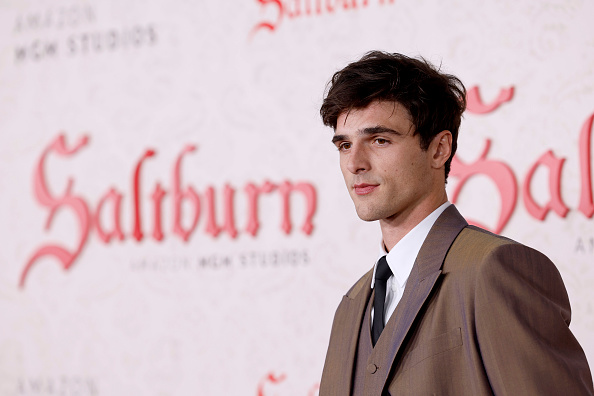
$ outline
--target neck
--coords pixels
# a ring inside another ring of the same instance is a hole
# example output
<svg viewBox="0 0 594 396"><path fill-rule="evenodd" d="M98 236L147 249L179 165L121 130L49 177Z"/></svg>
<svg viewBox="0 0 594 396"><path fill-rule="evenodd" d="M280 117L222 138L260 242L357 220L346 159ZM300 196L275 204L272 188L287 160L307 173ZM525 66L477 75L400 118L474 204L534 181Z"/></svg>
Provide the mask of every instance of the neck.
<svg viewBox="0 0 594 396"><path fill-rule="evenodd" d="M447 201L447 195L444 189L443 193L433 199L426 200L413 207L394 215L389 218L380 220L380 225L383 241L387 251L391 250L398 242L416 226L436 209Z"/></svg>

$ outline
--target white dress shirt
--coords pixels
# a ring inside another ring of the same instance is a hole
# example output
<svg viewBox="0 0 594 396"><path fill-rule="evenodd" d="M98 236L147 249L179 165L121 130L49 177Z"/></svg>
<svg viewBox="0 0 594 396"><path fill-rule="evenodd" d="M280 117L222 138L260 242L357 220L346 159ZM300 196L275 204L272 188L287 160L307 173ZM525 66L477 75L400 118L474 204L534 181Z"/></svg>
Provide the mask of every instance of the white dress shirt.
<svg viewBox="0 0 594 396"><path fill-rule="evenodd" d="M382 240L380 252L378 259L385 255L389 266L393 274L387 281L385 305L385 325L395 310L397 305L401 298L405 288L407 280L412 270L414 263L422 245L434 223L441 214L451 203L448 201L436 209L418 224L410 231L394 246L390 249L389 253L385 251L384 244ZM374 288L375 278L375 273L377 266L377 260L376 262L370 288ZM371 323L373 323L373 308L371 314Z"/></svg>

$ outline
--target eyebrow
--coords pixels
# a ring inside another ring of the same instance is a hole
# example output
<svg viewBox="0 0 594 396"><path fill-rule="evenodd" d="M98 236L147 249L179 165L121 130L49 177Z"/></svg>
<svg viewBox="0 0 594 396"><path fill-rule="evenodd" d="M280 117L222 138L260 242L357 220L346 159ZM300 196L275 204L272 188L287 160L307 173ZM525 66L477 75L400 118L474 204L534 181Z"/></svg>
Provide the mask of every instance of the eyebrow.
<svg viewBox="0 0 594 396"><path fill-rule="evenodd" d="M392 129L377 125L379 126L365 128L358 131L359 134L372 135L382 133L386 133L398 135L403 135L402 133ZM340 136L335 134L332 139L332 143L335 144L341 141L348 140L346 135L341 134Z"/></svg>

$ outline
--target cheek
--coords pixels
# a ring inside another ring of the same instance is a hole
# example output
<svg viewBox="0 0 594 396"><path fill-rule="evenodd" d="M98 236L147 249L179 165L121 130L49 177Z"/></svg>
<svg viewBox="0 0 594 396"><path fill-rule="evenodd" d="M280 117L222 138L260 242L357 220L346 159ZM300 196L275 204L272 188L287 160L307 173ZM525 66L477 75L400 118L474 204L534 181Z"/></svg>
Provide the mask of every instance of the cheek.
<svg viewBox="0 0 594 396"><path fill-rule="evenodd" d="M381 169L381 172L384 178L395 180L399 179L403 177L407 177L407 173L410 172L411 162L410 158L396 157L391 161L384 163Z"/></svg>
<svg viewBox="0 0 594 396"><path fill-rule="evenodd" d="M346 182L347 182L349 177L350 177L351 173L348 171L347 166L345 162L341 160L340 163L340 170L342 174L345 181Z"/></svg>

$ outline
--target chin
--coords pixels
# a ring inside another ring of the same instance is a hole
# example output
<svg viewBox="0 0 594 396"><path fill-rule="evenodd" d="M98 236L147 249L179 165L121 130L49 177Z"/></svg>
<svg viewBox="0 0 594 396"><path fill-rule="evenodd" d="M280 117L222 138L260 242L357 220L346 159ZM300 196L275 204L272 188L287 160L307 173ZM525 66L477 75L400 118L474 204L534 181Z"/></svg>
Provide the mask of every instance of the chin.
<svg viewBox="0 0 594 396"><path fill-rule="evenodd" d="M359 218L364 221L370 222L378 220L381 218L378 214L372 211L356 210Z"/></svg>
<svg viewBox="0 0 594 396"><path fill-rule="evenodd" d="M359 218L364 221L368 222L372 222L378 220L377 218L373 217L364 217L359 215Z"/></svg>

